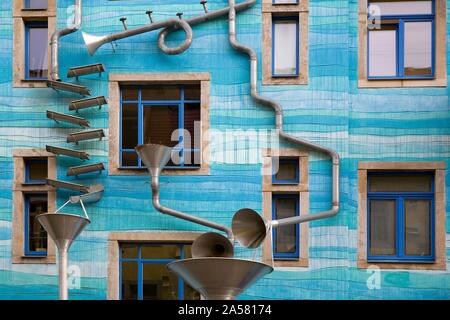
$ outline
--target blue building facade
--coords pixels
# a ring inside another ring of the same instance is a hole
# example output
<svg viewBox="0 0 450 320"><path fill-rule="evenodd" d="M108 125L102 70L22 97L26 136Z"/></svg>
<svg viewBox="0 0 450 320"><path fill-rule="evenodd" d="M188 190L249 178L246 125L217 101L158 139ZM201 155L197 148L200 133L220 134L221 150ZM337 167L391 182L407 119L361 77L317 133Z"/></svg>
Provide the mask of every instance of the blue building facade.
<svg viewBox="0 0 450 320"><path fill-rule="evenodd" d="M263 4L258 0L254 6L237 14L237 36L240 41L255 49L259 59L258 87L262 95L276 100L283 108L285 132L337 150L341 157L341 211L334 217L309 223L307 266L276 266L275 271L262 279L239 297L245 299L450 299L450 231L449 200L450 180L448 169L450 158L450 90L446 83L435 86L391 87L385 85L370 88L362 86L358 68L361 3L356 0L308 0L307 84L262 85L263 55ZM103 199L86 207L92 222L70 249L70 262L81 275L79 283L70 290L70 299L105 299L115 297L107 275L119 264L111 265L111 233L182 232L201 232L209 229L157 213L152 206L148 175L110 174L111 106L79 112L90 121L91 129L103 129L106 137L72 146L66 142L67 135L80 130L70 125L54 122L46 117L46 110L69 114L68 105L79 96L44 88L17 87L14 82L14 22L15 18L13 0L7 0L0 3L0 69L0 299L57 299L57 266L53 263L13 262L15 205L13 197L16 166L12 155L16 149L41 149L48 145L72 148L90 153L90 163L103 162L106 168L102 173L66 177L67 168L83 162L56 156L56 179L87 185L102 184L105 190ZM273 111L251 100L248 57L233 50L228 41L228 21L225 17L193 26L194 39L190 48L180 55L165 55L157 46L157 31L117 41L115 51L107 43L92 57L88 53L80 31L62 38L59 53L60 72L63 81L69 67L102 63L107 71L100 76L92 75L80 78L78 83L88 87L94 96L110 97L112 75L131 73L201 73L209 76L209 125L211 130L273 130L275 123ZM438 163L438 170L444 174L433 178L443 179L446 189L435 197L443 196L444 226L435 237L436 250L444 251L440 268L397 265L388 268L362 267L358 262L361 252L359 233L361 202L358 180L362 170L361 162ZM210 148L209 174L164 175L161 179L161 201L168 206L229 226L234 212L243 207L263 212L262 152L255 163L221 160L214 156L215 148ZM90 34L103 35L124 30L119 18L126 15L128 28L148 24L147 1L131 0L126 1L91 0L83 2L82 31ZM327 210L331 202L331 179L330 160L324 155L312 151L309 155L309 208L311 212ZM197 0L155 0L150 3L155 21L175 17L176 12L184 12L184 19L204 12ZM63 29L73 14L71 0L58 0L56 6L56 26ZM440 1L439 8L447 8L443 15L446 19L444 54L449 62L449 39L450 1ZM60 207L72 193L58 189L56 203ZM227 7L227 0L215 0L208 3L209 10ZM174 44L185 36L181 32L169 37L168 44ZM449 67L444 66L446 79ZM286 143L283 147L294 148Z"/></svg>

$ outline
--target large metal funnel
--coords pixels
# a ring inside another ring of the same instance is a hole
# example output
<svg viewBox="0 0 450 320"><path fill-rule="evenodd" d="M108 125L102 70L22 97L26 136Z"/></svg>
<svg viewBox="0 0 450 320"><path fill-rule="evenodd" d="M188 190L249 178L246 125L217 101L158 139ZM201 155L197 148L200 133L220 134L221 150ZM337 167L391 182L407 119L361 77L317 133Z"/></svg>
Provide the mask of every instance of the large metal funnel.
<svg viewBox="0 0 450 320"><path fill-rule="evenodd" d="M251 209L241 209L234 214L232 221L232 231L235 238L243 247L250 248L255 248L259 247L264 240L269 230L269 223L255 211Z"/></svg>
<svg viewBox="0 0 450 320"><path fill-rule="evenodd" d="M203 296L206 300L232 300L234 299L258 280L274 270L271 266L261 263L253 261L236 259L232 258L207 257L205 258L197 258L180 260L168 264L167 268L179 276Z"/></svg>
<svg viewBox="0 0 450 320"><path fill-rule="evenodd" d="M44 228L55 243L58 249L59 259L59 300L68 300L67 268L68 258L68 251L72 243L90 222L87 218L71 214L64 214L55 213L51 214L44 214L37 216L37 220Z"/></svg>
<svg viewBox="0 0 450 320"><path fill-rule="evenodd" d="M163 145L153 144L144 144L136 147L135 149L138 154L141 158L143 163L145 164L149 171L152 176L159 176L162 169L169 161L171 157L172 152L171 148Z"/></svg>

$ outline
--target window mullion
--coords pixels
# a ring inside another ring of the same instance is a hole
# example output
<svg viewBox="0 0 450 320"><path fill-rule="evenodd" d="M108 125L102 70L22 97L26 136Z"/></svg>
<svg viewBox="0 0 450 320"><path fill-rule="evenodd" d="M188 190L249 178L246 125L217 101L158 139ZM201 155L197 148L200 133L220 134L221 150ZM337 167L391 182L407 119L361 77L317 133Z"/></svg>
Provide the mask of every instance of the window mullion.
<svg viewBox="0 0 450 320"><path fill-rule="evenodd" d="M143 108L141 96L142 94L141 88L139 88L138 93L138 145L142 145L143 143ZM141 167L142 165L142 160L139 156L138 158L138 166Z"/></svg>
<svg viewBox="0 0 450 320"><path fill-rule="evenodd" d="M397 255L401 258L405 258L404 247L404 197L399 197L397 201L398 201L397 214L397 237L398 251Z"/></svg>
<svg viewBox="0 0 450 320"><path fill-rule="evenodd" d="M178 104L179 118L179 123L178 128L179 126L179 133L180 153L180 165L184 167L184 115L184 110L185 106L184 101L185 96L184 91L184 86L181 86L180 91L180 95L181 101L179 105Z"/></svg>
<svg viewBox="0 0 450 320"><path fill-rule="evenodd" d="M397 49L398 59L397 57L398 67L398 76L400 77L404 77L404 35L405 37L404 29L405 31L404 24L404 19L399 19L398 34Z"/></svg>

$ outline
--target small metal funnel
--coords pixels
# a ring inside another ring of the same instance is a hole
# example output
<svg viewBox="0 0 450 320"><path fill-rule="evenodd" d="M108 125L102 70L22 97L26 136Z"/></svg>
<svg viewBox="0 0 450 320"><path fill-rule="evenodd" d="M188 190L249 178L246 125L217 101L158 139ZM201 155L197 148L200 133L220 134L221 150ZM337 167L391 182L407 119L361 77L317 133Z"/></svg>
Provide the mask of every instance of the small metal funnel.
<svg viewBox="0 0 450 320"><path fill-rule="evenodd" d="M207 300L232 300L234 299L258 280L274 270L271 266L261 263L253 261L219 257L208 257L204 258L197 258L180 260L168 264L167 268L179 276L198 292Z"/></svg>
<svg viewBox="0 0 450 320"><path fill-rule="evenodd" d="M262 217L254 210L245 208L238 211L234 214L232 221L232 228L233 234L235 238L243 247L250 248L255 248L259 247L264 240L269 230L269 225L263 217Z"/></svg>
<svg viewBox="0 0 450 320"><path fill-rule="evenodd" d="M73 242L87 225L91 222L89 219L77 215L53 213L54 214L44 214L37 216L37 220L44 228L55 243L58 249L59 257L59 300L67 300L68 298L67 274L68 250Z"/></svg>
<svg viewBox="0 0 450 320"><path fill-rule="evenodd" d="M159 176L163 167L168 163L171 157L172 152L172 148L163 145L151 144L144 144L136 147L135 149L138 154L150 172L151 176Z"/></svg>

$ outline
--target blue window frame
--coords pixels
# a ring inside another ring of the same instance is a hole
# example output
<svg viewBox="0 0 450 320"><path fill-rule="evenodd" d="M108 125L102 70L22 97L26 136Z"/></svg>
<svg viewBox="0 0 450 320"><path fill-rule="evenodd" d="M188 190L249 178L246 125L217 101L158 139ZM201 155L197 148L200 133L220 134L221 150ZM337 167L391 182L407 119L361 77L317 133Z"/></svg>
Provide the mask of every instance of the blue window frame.
<svg viewBox="0 0 450 320"><path fill-rule="evenodd" d="M125 300L200 300L200 295L180 278L166 269L166 265L171 262L191 257L190 248L190 244L163 243L153 244L123 243L121 246L119 261L120 289L120 299Z"/></svg>
<svg viewBox="0 0 450 320"><path fill-rule="evenodd" d="M296 225L285 226L274 228L272 232L273 240L273 257L277 260L298 260L300 255L299 239L300 235L300 231L299 224L294 224ZM299 216L300 212L300 203L298 194L272 194L272 217L274 220L296 216Z"/></svg>
<svg viewBox="0 0 450 320"><path fill-rule="evenodd" d="M25 184L45 184L47 176L48 170L48 159L25 159Z"/></svg>
<svg viewBox="0 0 450 320"><path fill-rule="evenodd" d="M273 158L272 167L274 171L272 175L272 183L275 184L285 185L298 184L299 182L299 158ZM276 161L278 161L278 166L276 165Z"/></svg>
<svg viewBox="0 0 450 320"><path fill-rule="evenodd" d="M38 10L36 9L44 10L48 8L48 0L24 0L24 8L27 9L33 9Z"/></svg>
<svg viewBox="0 0 450 320"><path fill-rule="evenodd" d="M24 252L25 256L47 256L47 233L37 220L36 217L41 214L47 213L48 203L47 193L31 193L27 194L24 194L25 209L24 216L24 234Z"/></svg>
<svg viewBox="0 0 450 320"><path fill-rule="evenodd" d="M137 169L146 168L133 147L145 143L154 143L166 145L173 148L172 159L165 168L172 169L196 169L200 167L201 160L200 121L201 117L200 98L200 84L196 85L159 85L137 86L122 86L121 91L120 154L120 168ZM174 132L178 135L172 140Z"/></svg>
<svg viewBox="0 0 450 320"><path fill-rule="evenodd" d="M367 40L367 69L368 79L435 79L435 0L429 0L430 9L412 6L408 9L405 5L415 2L421 4L428 1L411 1L403 2L391 3L375 1L370 1L368 13L369 21L380 21L374 25L369 25ZM374 10L375 6L380 4L392 6Z"/></svg>
<svg viewBox="0 0 450 320"><path fill-rule="evenodd" d="M25 22L25 80L46 80L48 71L48 25L47 21L34 21L30 22Z"/></svg>
<svg viewBox="0 0 450 320"><path fill-rule="evenodd" d="M367 243L368 261L378 262L435 262L435 237L434 186L434 175L430 173L388 172L375 172L368 175L368 207L367 231L368 239Z"/></svg>
<svg viewBox="0 0 450 320"><path fill-rule="evenodd" d="M272 77L299 77L299 17L298 16L272 16Z"/></svg>

